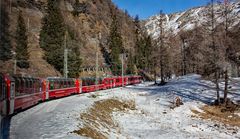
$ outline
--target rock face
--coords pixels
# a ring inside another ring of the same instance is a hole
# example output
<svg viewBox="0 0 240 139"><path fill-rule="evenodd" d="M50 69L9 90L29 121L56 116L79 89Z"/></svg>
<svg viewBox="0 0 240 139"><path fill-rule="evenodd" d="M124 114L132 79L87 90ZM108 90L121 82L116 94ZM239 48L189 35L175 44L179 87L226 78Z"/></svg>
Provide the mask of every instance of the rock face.
<svg viewBox="0 0 240 139"><path fill-rule="evenodd" d="M60 8L65 21L66 26L71 30L71 34L73 34L76 36L80 46L79 48L81 52L82 61L83 61L82 67L91 67L95 66L96 51L99 51L100 56L99 63L101 67L107 67L106 62L101 50L103 48L108 51L108 38L111 22L111 11L116 12L119 20L124 46L126 50L133 48L135 43L134 26L133 19L126 13L120 10L109 0L78 0L82 3L86 3L87 7L87 13L82 13L78 16L73 16L72 13L73 7L75 0L60 0ZM40 48L39 43L39 35L41 28L41 23L45 13L46 8L47 0L11 0L11 5L9 0L8 0L11 7L10 18L10 32L13 37L16 31L18 11L21 10L23 14L28 30L28 35L30 58L30 69L27 70L17 69L17 73L27 73L31 75L43 77L48 76L60 76L60 73L57 71L43 59L44 51ZM13 61L8 62L9 67L1 67L0 72L6 72L11 73L13 68ZM16 46L14 38L12 38L12 42L13 48ZM100 31L101 35L101 39L99 40L99 35L98 35ZM99 43L101 43L102 48L99 47Z"/></svg>
<svg viewBox="0 0 240 139"><path fill-rule="evenodd" d="M165 27L164 27L166 31L171 32L175 34L182 30L190 30L194 28L196 26L201 26L206 20L207 16L208 6L204 6L206 7L201 7L193 8L183 12L180 12L168 15L165 15L164 24L165 22ZM144 21L144 25L147 32L155 38L159 37L159 30L158 23L159 15L155 15ZM239 19L240 17L240 2L238 1L239 2L232 3L229 5L231 10L230 9L231 14L229 14L235 18L235 19ZM214 5L214 9L216 13L216 20L219 24L223 22L223 20L222 5L218 4ZM235 22L231 26L235 26L239 25L239 20L235 20Z"/></svg>

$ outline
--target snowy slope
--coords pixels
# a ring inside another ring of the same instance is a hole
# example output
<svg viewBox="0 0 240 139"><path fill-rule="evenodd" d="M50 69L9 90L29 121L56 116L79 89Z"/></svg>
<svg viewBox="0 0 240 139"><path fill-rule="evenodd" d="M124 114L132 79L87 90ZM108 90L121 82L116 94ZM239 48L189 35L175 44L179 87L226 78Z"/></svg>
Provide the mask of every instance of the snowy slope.
<svg viewBox="0 0 240 139"><path fill-rule="evenodd" d="M165 15L164 21L164 27L165 31L172 32L175 34L179 32L181 30L190 30L194 28L195 26L199 26L203 24L206 21L208 8L207 6L205 7L199 7L190 9L186 11L172 14L168 15ZM159 37L159 33L158 20L160 16L158 15L156 15L151 17L145 21L145 28L148 33L148 34L152 35L153 38L157 38L158 35ZM232 26L236 26L240 21L239 19L240 17L240 2L235 2L237 3L232 3L230 6L231 12L231 16L236 19ZM215 5L214 9L216 12L216 20L218 23L222 23L223 22L222 15L222 7L219 5Z"/></svg>
<svg viewBox="0 0 240 139"><path fill-rule="evenodd" d="M191 108L201 111L199 108L207 103L211 102L215 99L214 84L209 81L201 80L200 75L190 75L174 79L164 86L151 86L152 83L145 83L134 86L129 86L122 89L118 88L110 90L99 91L99 96L96 98L88 97L95 93L78 95L46 102L32 108L16 115L12 118L10 130L10 137L11 139L60 138L85 138L70 132L72 132L82 126L80 116L80 114L86 112L87 109L91 107L94 102L105 99L113 98L118 98L122 100L135 100L137 110L129 110L126 112L117 112L113 113L113 117L120 127L121 131L117 134L105 129L99 129L99 131L104 131L108 136L108 138L128 138L132 139L145 138L149 139L162 138L220 138L224 139L231 138L240 138L240 127L229 127L219 123L215 127L216 123L209 120L203 120L192 116ZM240 87L239 79L235 79L230 83L233 88L229 91L234 92L228 96L236 101L240 99ZM174 109L170 109L170 106L176 97L179 96L183 99L184 105ZM222 83L220 87L224 87Z"/></svg>
<svg viewBox="0 0 240 139"><path fill-rule="evenodd" d="M226 130L230 127L226 127L220 124L220 127L214 127L215 123L208 121L204 121L200 119L192 117L191 108L200 111L202 110L198 108L202 106L206 103L212 102L215 98L215 93L213 89L213 84L209 81L200 80L200 76L196 75L190 75L172 81L164 87L155 87L139 88L141 93L135 95L136 102L138 107L141 111L125 113L116 113L115 117L120 124L123 130L121 133L129 138L139 139L144 138L152 139L165 138L177 139L182 138L215 138L219 139L236 138L240 138L240 133L239 128L236 127L231 130ZM184 105L173 110L169 108L172 104L171 103L177 96L181 96L184 102ZM240 100L240 89L238 89L238 94L230 95L230 98L237 100ZM231 133L237 130L237 134L233 134ZM236 86L240 86L239 82Z"/></svg>

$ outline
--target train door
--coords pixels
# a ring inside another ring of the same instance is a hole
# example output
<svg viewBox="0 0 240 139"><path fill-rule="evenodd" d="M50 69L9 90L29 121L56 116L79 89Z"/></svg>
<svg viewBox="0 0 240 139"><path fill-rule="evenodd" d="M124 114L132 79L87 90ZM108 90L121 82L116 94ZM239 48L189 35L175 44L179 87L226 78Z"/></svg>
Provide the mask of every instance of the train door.
<svg viewBox="0 0 240 139"><path fill-rule="evenodd" d="M46 94L45 97L46 95L45 99L48 100L49 98L49 80L46 80L45 91Z"/></svg>
<svg viewBox="0 0 240 139"><path fill-rule="evenodd" d="M113 86L115 89L116 85L116 79L113 79Z"/></svg>
<svg viewBox="0 0 240 139"><path fill-rule="evenodd" d="M7 81L7 91L8 105L7 103L8 114L13 114L14 112L14 108L15 94L15 83L14 79L8 78Z"/></svg>
<svg viewBox="0 0 240 139"><path fill-rule="evenodd" d="M109 81L110 87L111 88L113 88L113 83L111 79L107 80Z"/></svg>
<svg viewBox="0 0 240 139"><path fill-rule="evenodd" d="M82 93L82 80L79 80L79 93Z"/></svg>
<svg viewBox="0 0 240 139"><path fill-rule="evenodd" d="M42 79L41 82L40 92L42 93L42 101L45 101L46 97L46 89L47 83L46 85L46 80Z"/></svg>

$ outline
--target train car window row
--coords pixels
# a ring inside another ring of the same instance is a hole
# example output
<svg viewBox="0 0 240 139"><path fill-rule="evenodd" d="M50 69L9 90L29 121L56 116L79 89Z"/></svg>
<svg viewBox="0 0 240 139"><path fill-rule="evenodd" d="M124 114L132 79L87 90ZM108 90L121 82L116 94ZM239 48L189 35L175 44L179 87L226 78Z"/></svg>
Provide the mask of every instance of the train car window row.
<svg viewBox="0 0 240 139"><path fill-rule="evenodd" d="M94 78L81 78L82 82L82 86L89 86L97 84L96 83L96 79ZM98 78L98 84L102 84L103 80L102 78Z"/></svg>
<svg viewBox="0 0 240 139"><path fill-rule="evenodd" d="M50 90L58 89L63 88L75 87L75 79L64 79L60 78L58 79L49 79L49 86Z"/></svg>
<svg viewBox="0 0 240 139"><path fill-rule="evenodd" d="M30 94L37 93L41 91L41 83L40 79L35 78L19 77L14 76L13 79L14 77L15 83L15 94L16 96L20 96Z"/></svg>
<svg viewBox="0 0 240 139"><path fill-rule="evenodd" d="M88 86L95 85L96 80L94 79L96 78L82 78L82 86Z"/></svg>

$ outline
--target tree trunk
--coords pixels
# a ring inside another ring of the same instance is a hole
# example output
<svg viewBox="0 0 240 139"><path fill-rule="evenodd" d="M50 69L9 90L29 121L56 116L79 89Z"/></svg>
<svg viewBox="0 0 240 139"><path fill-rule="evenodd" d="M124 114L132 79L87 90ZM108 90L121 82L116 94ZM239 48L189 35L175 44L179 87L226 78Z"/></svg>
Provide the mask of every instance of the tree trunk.
<svg viewBox="0 0 240 139"><path fill-rule="evenodd" d="M161 59L160 66L161 64L161 70L160 68L161 72L160 75L161 73L161 84L165 83L164 77L164 73L163 68L164 70L163 65L163 63Z"/></svg>
<svg viewBox="0 0 240 139"><path fill-rule="evenodd" d="M220 103L220 96L219 89L218 76L218 71L216 71L215 74L215 82L216 86L217 98L218 106Z"/></svg>
<svg viewBox="0 0 240 139"><path fill-rule="evenodd" d="M238 65L237 69L238 77L240 77L240 67Z"/></svg>
<svg viewBox="0 0 240 139"><path fill-rule="evenodd" d="M154 69L154 73L155 85L157 84L157 80L156 69Z"/></svg>
<svg viewBox="0 0 240 139"><path fill-rule="evenodd" d="M183 60L182 62L183 66L182 64L183 67L182 68L183 72L182 70L182 75L186 75L186 59L185 46L185 39L182 39L182 46L183 44L182 49L182 55L183 59L181 60Z"/></svg>
<svg viewBox="0 0 240 139"><path fill-rule="evenodd" d="M224 103L226 106L227 101L228 87L228 81L229 79L228 74L228 70L226 70L225 73L225 83L224 96Z"/></svg>

